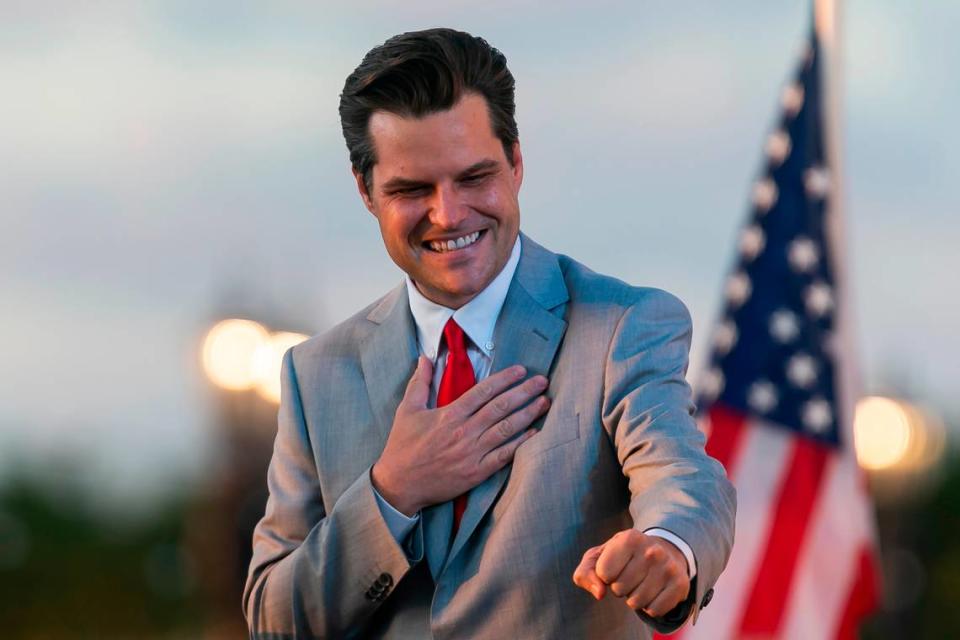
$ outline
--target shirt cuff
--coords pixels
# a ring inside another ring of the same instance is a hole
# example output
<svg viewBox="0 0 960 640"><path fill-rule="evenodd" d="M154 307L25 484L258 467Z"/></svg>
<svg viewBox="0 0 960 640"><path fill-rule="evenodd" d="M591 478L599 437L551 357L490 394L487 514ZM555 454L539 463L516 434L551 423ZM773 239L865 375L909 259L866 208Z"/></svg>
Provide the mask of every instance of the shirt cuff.
<svg viewBox="0 0 960 640"><path fill-rule="evenodd" d="M374 487L373 490L378 506L390 532L398 544L403 546L406 539L416 526L420 519L419 511L410 518L397 510L384 499Z"/></svg>
<svg viewBox="0 0 960 640"><path fill-rule="evenodd" d="M681 538L675 534L667 530L659 528L652 528L644 531L645 534L662 538L674 544L682 553L687 561L688 569L688 576L691 580L697 575L697 570L695 557L689 545Z"/></svg>

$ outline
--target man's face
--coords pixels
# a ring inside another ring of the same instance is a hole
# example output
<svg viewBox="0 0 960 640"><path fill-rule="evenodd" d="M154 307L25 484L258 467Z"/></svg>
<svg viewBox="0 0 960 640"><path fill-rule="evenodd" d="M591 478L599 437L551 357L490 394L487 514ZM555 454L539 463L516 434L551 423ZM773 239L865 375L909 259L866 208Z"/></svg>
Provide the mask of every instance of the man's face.
<svg viewBox="0 0 960 640"><path fill-rule="evenodd" d="M519 144L514 145L512 166L505 155L503 146L492 130L485 99L480 95L466 94L449 110L418 118L406 117L383 111L374 111L368 126L377 156L368 193L358 173L354 173L365 204L378 221L386 250L396 264L412 278L422 294L433 301L457 309L481 292L498 274L508 259L519 230L518 193L522 182L523 168Z"/></svg>

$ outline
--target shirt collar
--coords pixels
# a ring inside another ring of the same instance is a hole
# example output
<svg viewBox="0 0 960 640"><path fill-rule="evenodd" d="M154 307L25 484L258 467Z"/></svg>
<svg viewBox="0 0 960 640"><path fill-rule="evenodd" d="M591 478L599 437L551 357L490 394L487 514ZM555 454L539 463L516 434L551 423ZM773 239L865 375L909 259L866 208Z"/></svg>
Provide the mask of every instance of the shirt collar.
<svg viewBox="0 0 960 640"><path fill-rule="evenodd" d="M521 250L521 242L518 234L509 258L502 270L478 295L457 310L450 309L428 299L421 294L410 277L405 276L410 308L416 325L420 351L434 361L439 351L443 328L452 316L473 343L486 356L490 358L495 347L493 340L494 328L519 262Z"/></svg>

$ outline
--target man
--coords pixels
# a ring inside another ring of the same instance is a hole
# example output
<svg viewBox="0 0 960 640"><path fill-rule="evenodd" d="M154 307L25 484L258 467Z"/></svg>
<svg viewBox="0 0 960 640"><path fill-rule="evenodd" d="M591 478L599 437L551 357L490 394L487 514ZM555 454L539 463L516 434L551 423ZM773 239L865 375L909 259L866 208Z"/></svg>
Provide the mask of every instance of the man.
<svg viewBox="0 0 960 640"><path fill-rule="evenodd" d="M631 287L550 252L520 233L518 195L524 172L514 113L514 82L503 55L479 38L451 30L436 29L397 36L371 51L346 82L339 109L359 194L379 225L387 252L408 277L402 285L329 332L295 347L285 355L278 433L268 478L271 499L254 535L254 554L244 595L245 614L253 637L526 638L633 638L676 629L708 602L732 545L735 499L721 466L704 454L704 438L695 427L685 374L691 328L688 312L677 299L659 290Z"/></svg>

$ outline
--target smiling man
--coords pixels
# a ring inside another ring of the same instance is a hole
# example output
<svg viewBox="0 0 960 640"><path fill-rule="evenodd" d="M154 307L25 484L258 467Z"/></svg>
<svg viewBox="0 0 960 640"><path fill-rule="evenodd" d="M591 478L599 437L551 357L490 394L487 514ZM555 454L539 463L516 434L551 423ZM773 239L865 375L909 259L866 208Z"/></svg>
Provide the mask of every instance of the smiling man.
<svg viewBox="0 0 960 640"><path fill-rule="evenodd" d="M480 38L445 28L399 35L370 51L346 82L341 98L341 122L360 196L377 221L388 254L407 276L400 286L334 329L293 348L284 358L278 434L268 477L270 499L257 530L243 605L252 637L345 638L635 638L676 630L708 603L732 546L735 496L721 466L704 454L704 439L694 424L686 370L691 328L686 307L664 291L629 286L545 249L520 232L519 192L523 181L523 161L514 114L514 82L503 55Z"/></svg>

